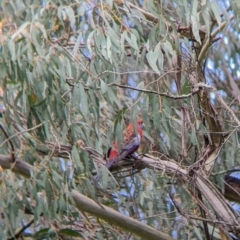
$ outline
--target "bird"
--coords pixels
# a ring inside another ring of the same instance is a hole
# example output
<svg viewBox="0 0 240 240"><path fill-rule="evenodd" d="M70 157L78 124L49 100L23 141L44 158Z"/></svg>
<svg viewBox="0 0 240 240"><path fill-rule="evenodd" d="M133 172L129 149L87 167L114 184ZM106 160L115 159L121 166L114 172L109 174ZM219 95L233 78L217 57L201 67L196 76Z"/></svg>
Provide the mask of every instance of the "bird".
<svg viewBox="0 0 240 240"><path fill-rule="evenodd" d="M109 149L108 154L108 161L105 165L105 167L109 170L118 162L126 157L131 155L135 153L138 149L140 145L141 141L143 137L143 130L144 124L143 119L139 118L136 123L136 128L137 132L135 134L134 127L134 126L131 122L123 132L123 141L119 148L116 140L115 142L114 142L112 147Z"/></svg>

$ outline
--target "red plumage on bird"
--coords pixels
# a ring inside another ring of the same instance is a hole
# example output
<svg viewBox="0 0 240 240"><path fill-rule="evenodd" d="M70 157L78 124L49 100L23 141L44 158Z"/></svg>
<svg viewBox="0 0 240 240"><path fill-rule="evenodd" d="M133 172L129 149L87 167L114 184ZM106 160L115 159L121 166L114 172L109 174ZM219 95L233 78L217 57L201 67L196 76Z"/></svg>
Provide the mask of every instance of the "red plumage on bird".
<svg viewBox="0 0 240 240"><path fill-rule="evenodd" d="M123 132L123 141L119 148L118 145L116 141L114 142L112 147L111 148L108 153L108 160L110 160L106 163L105 167L109 169L118 162L126 157L135 153L138 149L140 145L143 136L143 132L142 130L144 126L144 121L140 118L139 118L136 123L136 128L137 132L135 134L134 127L134 126L131 122Z"/></svg>

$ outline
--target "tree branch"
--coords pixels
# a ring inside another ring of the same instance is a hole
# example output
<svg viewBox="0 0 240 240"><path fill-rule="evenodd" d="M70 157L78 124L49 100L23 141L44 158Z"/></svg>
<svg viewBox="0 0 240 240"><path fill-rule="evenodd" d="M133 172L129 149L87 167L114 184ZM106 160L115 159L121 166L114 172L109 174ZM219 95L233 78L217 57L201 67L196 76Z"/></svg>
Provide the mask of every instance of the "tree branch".
<svg viewBox="0 0 240 240"><path fill-rule="evenodd" d="M226 110L232 117L237 124L237 128L238 127L240 126L240 121L237 117L233 111L226 103L222 98L217 91L217 89L213 86L203 83L199 83L194 87L204 87L204 88L212 90L215 94L217 98L217 99L222 106L222 107L226 109Z"/></svg>
<svg viewBox="0 0 240 240"><path fill-rule="evenodd" d="M10 155L6 155L0 154L0 166L5 169L10 169L14 172L23 176L27 178L30 178L31 176L31 172L35 171L32 165L29 164L23 161L15 159L17 160L13 163L12 162L12 157Z"/></svg>
<svg viewBox="0 0 240 240"><path fill-rule="evenodd" d="M174 176L184 182L191 182L191 184L199 189L204 197L210 204L215 213L218 217L218 221L224 221L228 226L232 225L236 228L240 228L237 217L232 209L226 202L222 195L214 186L208 179L208 178L201 168L189 168L187 169L182 167L173 160L171 158L167 161L160 158L154 157L150 155L143 155L139 160L134 162L136 168L141 168L145 167L153 169L157 172L164 172L169 175ZM72 193L77 206L83 210L101 218L107 221L109 220L109 223L113 223L122 228L136 234L136 228L138 233L140 229L136 227L135 220L131 223L130 220L130 227L123 224L126 219L123 221L122 215L117 215L112 212L107 207L107 211L98 205L97 204L98 208L92 205L93 200L90 200L82 195L73 189ZM12 157L0 154L0 164L4 169L9 169L26 177L30 177L31 171L33 171L33 167L29 164L19 160L18 159L12 168L11 159ZM213 213L210 217L215 221L216 217ZM229 230L234 231L226 226L223 227ZM89 205L85 202L86 198L89 203ZM147 239L158 239L156 238L144 238ZM149 230L145 229L146 231L144 234ZM119 216L119 219L115 219ZM160 239L166 239L165 237ZM100 207L102 211L99 209ZM95 214L95 210L97 211ZM83 206L81 205L86 204Z"/></svg>
<svg viewBox="0 0 240 240"><path fill-rule="evenodd" d="M109 207L102 205L101 206L97 203L91 199L83 195L75 190L72 190L72 196L75 202L77 207L80 211L84 211L89 213L104 220L121 228L128 232L130 232L141 237L142 238L148 240L174 240L170 236L155 229L132 218L125 216Z"/></svg>

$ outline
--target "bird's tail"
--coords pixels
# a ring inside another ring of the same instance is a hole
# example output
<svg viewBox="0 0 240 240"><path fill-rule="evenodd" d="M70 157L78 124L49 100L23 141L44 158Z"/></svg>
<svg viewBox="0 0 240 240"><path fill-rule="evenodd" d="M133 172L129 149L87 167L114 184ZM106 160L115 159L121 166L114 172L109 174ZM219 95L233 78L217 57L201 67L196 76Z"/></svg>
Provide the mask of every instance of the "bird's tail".
<svg viewBox="0 0 240 240"><path fill-rule="evenodd" d="M109 170L110 170L112 166L116 165L116 164L127 156L128 156L129 152L127 151L123 151L121 154L114 158L108 161L105 165L105 167Z"/></svg>
<svg viewBox="0 0 240 240"><path fill-rule="evenodd" d="M105 164L105 166L109 171L111 168L115 163L116 162L115 159L113 159L109 161Z"/></svg>

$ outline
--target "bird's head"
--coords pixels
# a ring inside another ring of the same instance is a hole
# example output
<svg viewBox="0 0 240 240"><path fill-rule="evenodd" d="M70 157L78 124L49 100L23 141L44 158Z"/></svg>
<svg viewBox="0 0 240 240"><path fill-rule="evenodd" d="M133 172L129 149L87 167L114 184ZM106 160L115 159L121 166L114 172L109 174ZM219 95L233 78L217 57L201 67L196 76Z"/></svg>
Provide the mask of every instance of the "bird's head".
<svg viewBox="0 0 240 240"><path fill-rule="evenodd" d="M145 125L144 124L143 119L139 118L137 121L137 127L143 129Z"/></svg>

